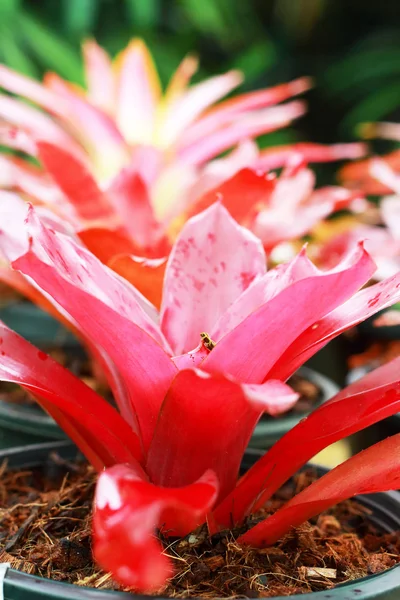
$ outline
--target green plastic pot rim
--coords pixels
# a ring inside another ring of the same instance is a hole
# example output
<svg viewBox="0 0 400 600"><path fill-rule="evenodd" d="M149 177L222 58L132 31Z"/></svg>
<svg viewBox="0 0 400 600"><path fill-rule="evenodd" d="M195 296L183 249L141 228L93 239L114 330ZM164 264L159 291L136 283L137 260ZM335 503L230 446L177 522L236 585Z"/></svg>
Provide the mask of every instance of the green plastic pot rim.
<svg viewBox="0 0 400 600"><path fill-rule="evenodd" d="M28 574L9 568L6 573L3 583L3 594L4 600L29 600L33 598L37 600L103 600L136 598L138 600L150 600L156 597L106 590L102 591L91 588L84 588L67 583L54 581L33 575ZM294 600L397 600L400 596L400 564L386 571L347 583L339 585L331 590L299 595L289 596ZM77 449L68 441L56 441L8 449L0 452L0 460L7 459L10 467L17 467L21 462L21 455L27 457L24 466L28 468L39 464L44 461L51 451L56 451L62 456L69 458L77 453ZM252 462L262 455L262 451L250 448L246 453L246 463ZM384 496L400 507L400 494L396 492L387 492L378 496ZM275 597L275 600L285 600L287 597ZM374 503L371 499L371 505L378 506L378 500ZM372 499L377 495L367 497Z"/></svg>
<svg viewBox="0 0 400 600"><path fill-rule="evenodd" d="M270 447L288 431L297 425L297 424L310 413L300 414L287 416L283 415L279 417L263 420L261 419L257 425L250 442L252 446L263 447ZM322 391L322 397L318 406L338 393L340 390L339 386L329 378L313 369L304 366L299 369L298 373L318 386Z"/></svg>

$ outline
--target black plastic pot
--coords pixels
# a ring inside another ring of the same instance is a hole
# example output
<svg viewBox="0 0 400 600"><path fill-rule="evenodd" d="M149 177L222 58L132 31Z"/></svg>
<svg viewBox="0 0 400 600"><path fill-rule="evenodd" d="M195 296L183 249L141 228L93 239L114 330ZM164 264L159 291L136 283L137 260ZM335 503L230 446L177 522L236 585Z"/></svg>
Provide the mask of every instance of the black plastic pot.
<svg viewBox="0 0 400 600"><path fill-rule="evenodd" d="M56 348L61 348L69 352L82 352L81 347L77 339L56 320L30 302L18 302L4 306L0 310L0 320L33 344L46 351ZM51 417L46 414L38 405L15 405L11 403L0 401L0 449L7 443L8 447L23 444L37 443L49 439L65 439L65 435Z"/></svg>
<svg viewBox="0 0 400 600"><path fill-rule="evenodd" d="M254 432L249 445L253 448L258 448L265 449L269 448L288 431L294 427L300 420L307 416L308 413L298 413L273 417L261 418ZM339 388L337 384L327 377L308 367L303 367L299 369L298 373L321 389L321 398L315 407L329 399L339 392Z"/></svg>
<svg viewBox="0 0 400 600"><path fill-rule="evenodd" d="M30 575L8 568L4 581L4 600L111 600L126 599L134 597L138 600L150 600L155 597L141 596L120 592L104 591L99 591L92 588L83 588ZM382 573L340 585L332 590L309 594L290 596L294 600L400 600L400 564ZM77 450L68 442L50 442L46 443L10 449L0 452L0 461L7 459L10 468L29 468L42 465L47 460L50 452L55 451L65 458L74 458L77 454ZM388 532L400 529L400 494L396 492L390 492L364 496L356 499L361 503L367 506L372 512L371 518L379 527ZM247 450L242 464L243 470L247 469L263 454L258 450ZM285 600L281 596L274 600ZM327 471L321 468L321 472Z"/></svg>
<svg viewBox="0 0 400 600"><path fill-rule="evenodd" d="M382 341L393 341L400 340L400 325L385 326L377 327L373 325L375 320L389 310L394 310L389 308L384 311L381 311L372 317L361 323L356 328L361 339L367 342Z"/></svg>
<svg viewBox="0 0 400 600"><path fill-rule="evenodd" d="M78 343L75 337L68 331L56 320L48 314L30 302L23 301L6 305L0 309L0 320L23 337L33 344L42 348L63 347L74 346Z"/></svg>

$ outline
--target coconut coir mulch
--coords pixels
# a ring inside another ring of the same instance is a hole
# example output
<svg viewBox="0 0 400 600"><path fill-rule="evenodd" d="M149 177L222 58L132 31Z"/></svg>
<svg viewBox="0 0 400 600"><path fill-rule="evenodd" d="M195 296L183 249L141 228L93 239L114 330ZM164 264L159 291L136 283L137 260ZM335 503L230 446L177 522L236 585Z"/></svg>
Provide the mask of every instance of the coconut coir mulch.
<svg viewBox="0 0 400 600"><path fill-rule="evenodd" d="M209 539L204 527L181 540L165 540L166 552L174 561L176 576L161 593L174 597L186 598L190 596L215 597L272 597L278 595L286 596L330 588L337 584L386 569L400 561L400 537L398 533L382 535L367 519L368 511L356 502L348 501L312 521L294 529L274 546L257 551L239 546L234 538L240 531L220 533ZM91 512L95 475L91 468L83 464L69 463L54 453L45 468L18 472L6 470L6 465L2 466L0 476L0 561L8 561L16 569L61 581L103 589L119 589L108 574L103 573L93 564L91 556ZM264 510L264 514L272 513L296 491L300 491L315 478L315 473L308 471L297 476L294 482L283 488Z"/></svg>

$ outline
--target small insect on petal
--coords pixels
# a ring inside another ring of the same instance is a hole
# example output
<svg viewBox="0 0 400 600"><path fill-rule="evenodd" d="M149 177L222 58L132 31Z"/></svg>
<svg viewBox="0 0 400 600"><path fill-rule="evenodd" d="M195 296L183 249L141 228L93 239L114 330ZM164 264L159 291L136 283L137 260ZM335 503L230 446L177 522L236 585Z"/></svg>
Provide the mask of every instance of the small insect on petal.
<svg viewBox="0 0 400 600"><path fill-rule="evenodd" d="M210 351L214 348L216 344L211 338L209 334L205 332L202 332L200 335L202 343L203 343L204 347Z"/></svg>

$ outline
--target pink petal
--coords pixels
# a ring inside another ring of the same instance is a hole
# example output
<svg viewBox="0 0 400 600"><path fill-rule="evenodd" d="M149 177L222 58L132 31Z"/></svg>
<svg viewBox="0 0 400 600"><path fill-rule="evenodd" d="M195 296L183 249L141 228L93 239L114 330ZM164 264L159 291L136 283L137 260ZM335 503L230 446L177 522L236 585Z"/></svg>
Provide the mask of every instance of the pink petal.
<svg viewBox="0 0 400 600"><path fill-rule="evenodd" d="M9 92L21 96L43 108L50 113L58 115L62 117L68 114L68 107L67 103L52 91L48 89L42 84L26 76L16 72L1 64L0 69L0 87L5 89Z"/></svg>
<svg viewBox="0 0 400 600"><path fill-rule="evenodd" d="M134 240L136 244L145 248L156 244L159 239L163 237L163 232L160 225L155 218L152 206L148 187L147 187L134 166L121 171L108 188L107 192L123 224Z"/></svg>
<svg viewBox="0 0 400 600"><path fill-rule="evenodd" d="M254 547L263 547L272 545L292 528L297 526L340 502L359 494L367 494L395 490L400 486L400 433L376 444L349 459L316 481L297 495L270 517L264 520L244 534L238 538L238 543L249 544Z"/></svg>
<svg viewBox="0 0 400 600"><path fill-rule="evenodd" d="M243 476L233 493L225 499L215 511L215 518L221 526L231 526L231 522L240 522L244 516L261 507L279 488L288 479L304 464L319 452L333 443L398 412L400 408L400 378L399 373L400 357L369 374L346 388L330 400L319 407L286 434Z"/></svg>
<svg viewBox="0 0 400 600"><path fill-rule="evenodd" d="M283 290L299 280L317 275L319 271L307 257L305 246L297 256L291 261L285 264L282 264L271 270L248 287L221 316L219 320L211 330L210 335L213 340L218 341L240 324L246 318L256 310L268 302Z"/></svg>
<svg viewBox="0 0 400 600"><path fill-rule="evenodd" d="M380 182L386 186L394 191L395 193L400 194L400 178L387 163L383 160L375 158L371 161L369 170L371 175Z"/></svg>
<svg viewBox="0 0 400 600"><path fill-rule="evenodd" d="M394 197L387 197L382 199L380 206L382 214L382 218L394 239L400 242L400 199L399 195Z"/></svg>
<svg viewBox="0 0 400 600"><path fill-rule="evenodd" d="M33 394L40 404L46 409L99 470L116 462L135 462L141 459L141 449L139 439L128 425L106 401L47 355L30 344L0 322L0 380L17 383Z"/></svg>
<svg viewBox="0 0 400 600"><path fill-rule="evenodd" d="M120 168L128 162L128 150L123 137L112 118L100 109L94 106L80 94L76 92L55 74L47 74L46 79L46 85L57 93L64 101L68 102L69 110L68 125L73 128L76 137L85 143L102 180L106 180L116 174Z"/></svg>
<svg viewBox="0 0 400 600"><path fill-rule="evenodd" d="M305 107L303 103L299 101L295 101L284 105L254 112L240 117L231 124L216 132L191 144L185 145L181 145L178 152L179 159L185 164L199 165L207 161L248 138L252 138L275 130L289 124L295 119L303 115L305 111Z"/></svg>
<svg viewBox="0 0 400 600"><path fill-rule="evenodd" d="M154 134L156 111L161 92L160 85L156 69L149 51L147 47L142 40L134 39L121 54L118 59L119 71L117 77L117 123L125 138L131 144L146 143L152 143Z"/></svg>
<svg viewBox="0 0 400 600"><path fill-rule="evenodd" d="M107 112L112 113L115 105L115 79L110 58L105 50L101 47L92 39L84 42L82 47L83 53L88 98L94 105L101 108Z"/></svg>
<svg viewBox="0 0 400 600"><path fill-rule="evenodd" d="M136 591L149 592L158 590L174 572L160 542L155 539L155 529L161 529L165 535L185 535L204 522L207 513L214 504L217 492L217 481L213 472L207 472L194 483L182 488L164 488L156 486L146 481L140 472L125 465L118 465L107 470L100 475L96 490L93 526L94 544L94 556L104 571L111 572L114 579L125 586L132 586Z"/></svg>
<svg viewBox="0 0 400 600"><path fill-rule="evenodd" d="M162 406L159 419L149 451L146 469L152 481L158 485L173 487L186 485L209 469L216 473L220 485L219 496L221 499L235 487L243 454L258 420L263 413L277 414L291 408L298 398L291 388L280 382L272 381L261 386L241 385L220 375L211 376L200 370L181 370L173 381Z"/></svg>
<svg viewBox="0 0 400 600"><path fill-rule="evenodd" d="M376 266L361 245L337 268L329 272L321 272L313 276L295 282L253 313L232 331L222 338L202 364L202 368L210 373L223 372L248 383L261 383L286 349L302 332L346 300L370 278Z"/></svg>
<svg viewBox="0 0 400 600"><path fill-rule="evenodd" d="M256 277L265 273L265 256L260 243L250 232L238 225L221 205L217 203L187 222L171 252L166 271L161 312L161 329L172 346L174 354L181 354L196 347L200 340L200 333L211 329L220 316Z"/></svg>
<svg viewBox="0 0 400 600"><path fill-rule="evenodd" d="M400 301L400 272L390 278L361 290L346 302L321 319L316 321L299 335L295 341L289 346L276 363L269 374L270 377L284 380L297 370L297 368L335 337L344 331L354 326L372 316L379 311Z"/></svg>
<svg viewBox="0 0 400 600"><path fill-rule="evenodd" d="M301 78L291 82L278 85L270 88L254 91L234 97L224 101L212 108L202 117L184 132L184 144L190 144L213 133L215 131L239 118L245 113L259 109L265 108L284 101L307 90L311 87L311 81L307 78Z"/></svg>
<svg viewBox="0 0 400 600"><path fill-rule="evenodd" d="M24 130L36 138L44 140L62 147L67 151L79 157L83 156L83 153L79 146L70 135L65 132L56 122L42 112L31 106L11 97L0 95L0 118L15 126Z"/></svg>
<svg viewBox="0 0 400 600"><path fill-rule="evenodd" d="M254 168L268 170L279 168L286 165L288 159L294 154L301 154L306 163L312 163L327 162L346 159L355 159L364 156L368 149L365 143L356 143L327 145L305 142L300 142L294 144L271 147L261 150L258 160L253 165Z"/></svg>
<svg viewBox="0 0 400 600"><path fill-rule="evenodd" d="M162 126L160 136L164 145L167 145L178 142L180 136L185 137L185 133L189 125L195 121L205 110L221 98L225 96L238 86L242 81L242 75L237 71L231 71L221 75L211 77L193 86L184 94L179 97L169 106L167 106L164 124Z"/></svg>
<svg viewBox="0 0 400 600"><path fill-rule="evenodd" d="M326 217L331 214L333 207L332 203L328 201L324 201L323 203L303 206L297 208L291 212L291 208L283 206L278 209L268 208L259 212L250 228L253 232L263 243L266 252L270 252L279 243L293 239L298 239L306 234Z"/></svg>
<svg viewBox="0 0 400 600"><path fill-rule="evenodd" d="M162 347L164 341L158 327L137 301L137 292L89 253L66 237L45 228L30 209L25 226L21 224L21 229L29 239L29 249L13 262L13 267L30 277L73 318L82 332L96 346L100 346L115 364L124 380L128 394L129 404L120 407L125 419L133 424L136 414L145 447L149 443L161 403L172 379L177 371ZM126 339L130 344L127 351ZM3 230L2 239L7 234Z"/></svg>
<svg viewBox="0 0 400 600"><path fill-rule="evenodd" d="M20 129L6 125L2 125L0 128L0 144L12 149L20 151L32 156L36 156L37 152L36 146L34 140L24 131Z"/></svg>

